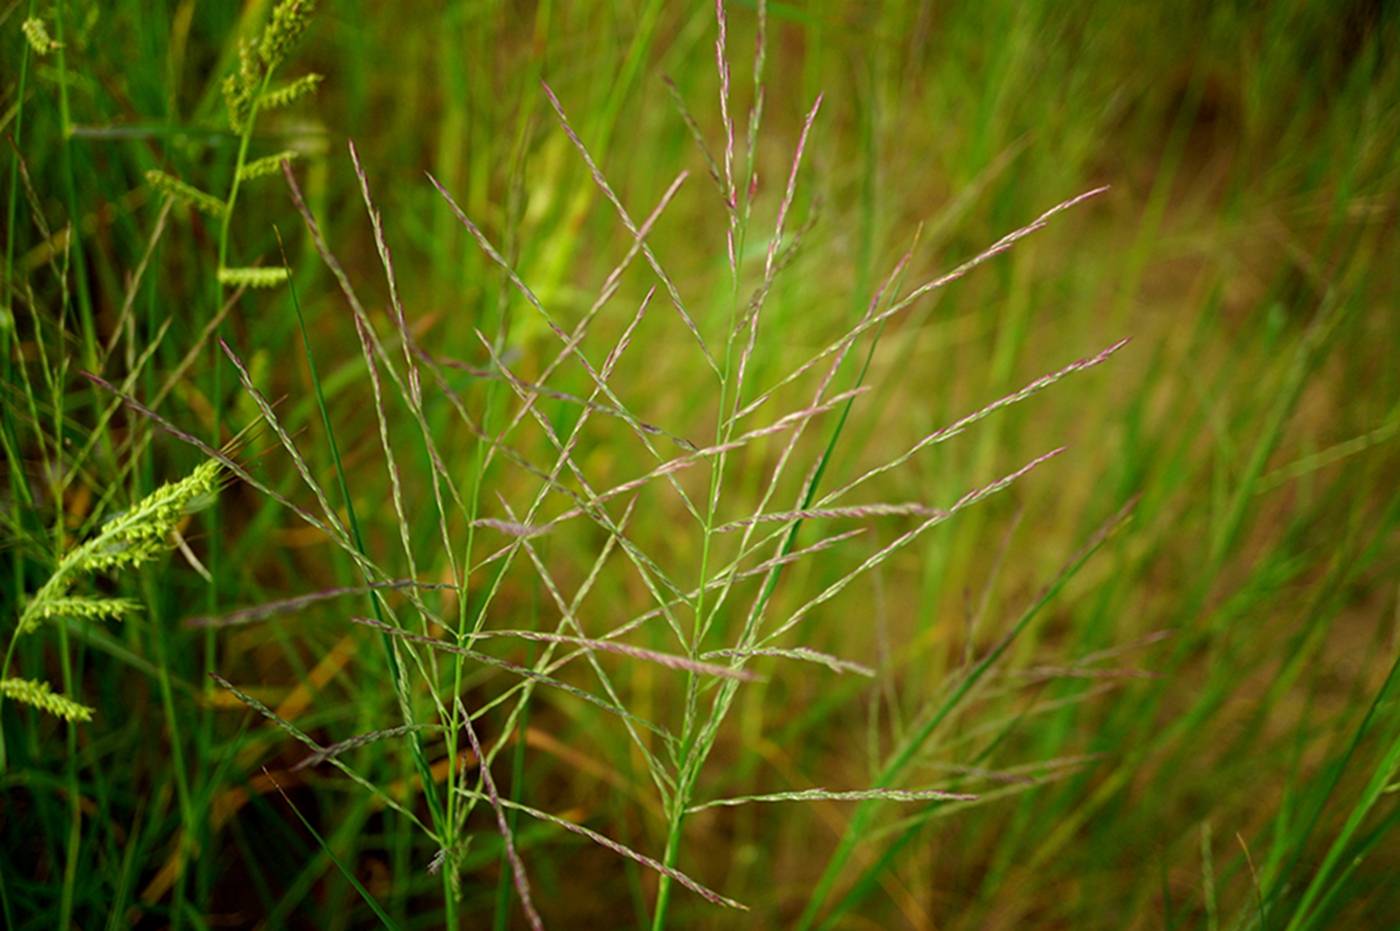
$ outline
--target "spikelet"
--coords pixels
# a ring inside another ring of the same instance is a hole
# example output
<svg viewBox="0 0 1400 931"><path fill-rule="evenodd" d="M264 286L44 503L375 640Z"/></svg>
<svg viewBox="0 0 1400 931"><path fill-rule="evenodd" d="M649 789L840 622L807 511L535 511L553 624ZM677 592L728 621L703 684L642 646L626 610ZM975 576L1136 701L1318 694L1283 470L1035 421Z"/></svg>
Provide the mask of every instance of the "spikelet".
<svg viewBox="0 0 1400 931"><path fill-rule="evenodd" d="M314 7L314 0L282 0L273 11L271 17L260 38L258 53L268 74L280 65L308 27Z"/></svg>
<svg viewBox="0 0 1400 931"><path fill-rule="evenodd" d="M313 0L282 0L274 9L268 22L254 43L240 42L239 67L224 79L223 90L231 126L235 131L242 132L255 108L265 106L281 106L313 90L320 77L310 76L270 93L261 93L271 75L280 66L307 28L314 6Z"/></svg>
<svg viewBox="0 0 1400 931"><path fill-rule="evenodd" d="M25 613L25 625L20 632L28 632L38 626L41 621L58 617L73 617L94 620L118 620L141 609L141 603L125 598L105 598L74 596L46 597L34 610Z"/></svg>
<svg viewBox="0 0 1400 931"><path fill-rule="evenodd" d="M239 68L225 77L223 84L223 92L231 126L236 131L241 131L244 123L251 111L253 100L261 79L252 48L246 41L239 41Z"/></svg>
<svg viewBox="0 0 1400 931"><path fill-rule="evenodd" d="M268 90L262 97L259 104L260 108L267 108L284 107L314 92L324 78L321 74L311 73L295 79L279 87Z"/></svg>
<svg viewBox="0 0 1400 931"><path fill-rule="evenodd" d="M21 29L31 48L37 55L44 56L61 47L61 43L54 40L49 36L45 23L37 17L29 17L22 25Z"/></svg>
<svg viewBox="0 0 1400 931"><path fill-rule="evenodd" d="M146 172L147 181L154 189L195 209L215 217L221 217L225 209L225 204L211 195L194 187L167 173L153 169Z"/></svg>
<svg viewBox="0 0 1400 931"><path fill-rule="evenodd" d="M257 159L244 165L238 173L240 181L247 181L278 173L283 162L294 160L299 154L292 150L285 150L274 155Z"/></svg>
<svg viewBox="0 0 1400 931"><path fill-rule="evenodd" d="M103 526L97 538L74 552L90 549L95 553L128 543L133 544L150 541L163 544L184 517L210 505L216 495L221 466L218 462L211 460L200 464L185 478L163 485L125 511L109 519ZM79 571L87 567L80 563Z"/></svg>
<svg viewBox="0 0 1400 931"><path fill-rule="evenodd" d="M21 615L19 625L21 633L33 631L45 619L61 616L114 617L130 613L134 606L124 599L90 599L66 596L67 591L75 575L130 567L153 558L169 548L168 539L183 517L207 506L217 493L220 464L208 460L181 480L161 486L127 510L109 519L94 538L68 552L60 561L52 576L36 593Z"/></svg>
<svg viewBox="0 0 1400 931"><path fill-rule="evenodd" d="M74 617L95 620L119 619L141 608L137 602L123 598L74 596L66 593L78 574L134 566L168 548L168 539L183 517L208 505L217 493L221 467L218 462L206 461L181 480L164 485L104 523L95 538L69 551L20 614L17 635L32 632L48 619ZM17 678L0 679L0 700L7 698L26 703L72 722L90 721L94 710L54 691L44 682Z"/></svg>
<svg viewBox="0 0 1400 931"><path fill-rule="evenodd" d="M32 680L13 678L0 679L0 695L35 707L70 721L85 722L91 720L93 709L60 694L53 693L46 683Z"/></svg>
<svg viewBox="0 0 1400 931"><path fill-rule="evenodd" d="M283 267L241 267L227 268L218 270L218 281L222 284L233 287L267 288L274 287L286 281L288 277L287 269Z"/></svg>

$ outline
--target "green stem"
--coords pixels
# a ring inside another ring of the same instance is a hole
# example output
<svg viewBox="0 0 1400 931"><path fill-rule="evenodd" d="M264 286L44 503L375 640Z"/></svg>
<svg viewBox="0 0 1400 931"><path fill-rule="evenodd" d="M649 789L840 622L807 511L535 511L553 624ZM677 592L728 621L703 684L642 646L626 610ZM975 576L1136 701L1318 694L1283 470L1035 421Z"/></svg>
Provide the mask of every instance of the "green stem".
<svg viewBox="0 0 1400 931"><path fill-rule="evenodd" d="M332 456L338 487L345 505L354 545L361 557L368 558L358 514L351 496L340 452L312 352L304 317L295 288L291 286L290 291L320 415ZM434 824L440 835L445 829L443 808L433 789L433 779L423 750L421 733L415 730L409 742ZM390 671L392 685L408 725L413 724L409 699L395 647L389 635L382 632L381 641ZM380 594L372 588L369 598L376 620L387 625ZM367 572L363 574L366 584L371 586L374 581Z"/></svg>
<svg viewBox="0 0 1400 931"><path fill-rule="evenodd" d="M694 671L686 671L686 692L677 783L668 815L667 841L662 863L675 869L686 810L693 786L708 755L709 747L702 747L694 742L704 731L696 728L699 681ZM736 260L731 272L730 315L727 327L725 356L720 379L720 396L716 414L715 443L722 448L732 438L736 420L728 414L731 401L737 407L742 385L730 385L734 374L734 352L740 308L740 277L738 264L743 254L748 225L748 206L740 217L732 223ZM711 462L710 483L702 541L698 592L695 605L693 634L688 649L691 659L697 659L702 651L701 639L713 619L705 616L706 595L709 588L708 575L712 541L728 453L722 451ZM653 931L664 929L671 891L671 878L663 873L660 877L652 925ZM718 599L712 613L717 614L720 603Z"/></svg>
<svg viewBox="0 0 1400 931"><path fill-rule="evenodd" d="M677 861L683 824L685 803L678 786L669 815L669 825L666 844L663 856L663 863L671 869ZM665 920L669 905L671 889L670 877L662 873L659 883L656 904L653 915L652 927L653 931L659 931L665 927Z"/></svg>
<svg viewBox="0 0 1400 931"><path fill-rule="evenodd" d="M13 288L13 262L15 247L15 222L19 184L19 174L30 51L30 46L26 41L22 46L17 90L15 120L6 212L5 274L0 286L4 298L0 313L0 384L13 385L13 362L10 349L11 337L15 324L11 295ZM4 431L5 452L10 465L9 478L13 501L24 501L32 508L33 502L27 487L21 480L22 471L18 461L18 442L11 405L5 404L3 408L4 416L0 426ZM24 585L23 556L21 547L13 547L12 558L16 614L20 605ZM17 626L12 634L0 671L1 679L8 671L20 630ZM7 756L3 726L3 713L0 714L0 776L7 772ZM26 18L34 15L35 0L29 0ZM0 713L3 708L4 697L0 695ZM29 398L32 407L32 394Z"/></svg>
<svg viewBox="0 0 1400 931"><path fill-rule="evenodd" d="M13 655L19 638L20 629L18 625L13 632L5 653L3 663L0 667L0 678L5 678L8 672ZM7 757L4 744L3 717L0 715L0 775L4 775L7 768ZM4 696L0 693L0 713L3 709Z"/></svg>
<svg viewBox="0 0 1400 931"><path fill-rule="evenodd" d="M191 795L183 745L180 736L179 722L169 671L168 652L159 614L152 609L148 620L156 658L157 680L162 708L170 734L169 740L177 799L183 824L183 836L180 855L182 859L194 853L196 838L191 832L199 823ZM153 607L157 602L156 593L150 589L148 580L146 604Z"/></svg>
<svg viewBox="0 0 1400 931"><path fill-rule="evenodd" d="M60 928L71 928L78 860L81 844L81 812L76 760L77 750L77 724L69 720L66 724L66 742L65 777L70 816L63 873L59 924ZM64 694L73 695L73 678L66 623L59 622L59 644L61 672Z"/></svg>
<svg viewBox="0 0 1400 931"><path fill-rule="evenodd" d="M220 221L216 272L210 314L218 314L226 295L218 274L226 265L230 241L231 220L240 189L242 169L246 161L259 100L268 85L270 74L265 74L239 135L239 143L229 190ZM201 749L199 759L205 759L213 740L213 702L209 700L214 688L210 675L217 668L217 641L212 627L204 632L202 643L203 685L205 697L197 731L197 739ZM221 509L217 501L209 509L206 521L208 537L207 566L209 573L209 583L206 589L206 612L211 616L218 614L220 602L220 577L222 558ZM223 361L219 356L220 326L213 334L209 400L213 416L211 444L218 449L223 444ZM177 902L173 919L178 927L182 914L178 900L183 897L184 867L190 854L202 846L204 825L191 807L182 811L182 818L189 819L184 826L187 842L181 849L180 885L177 889Z"/></svg>
<svg viewBox="0 0 1400 931"><path fill-rule="evenodd" d="M96 335L83 260L80 230L81 216L77 208L76 182L72 152L72 126L68 90L68 74L66 66L65 19L65 3L59 0L55 9L56 55L59 78L58 83L63 173L69 218L69 241L73 264L79 270L76 277L85 366L94 371L97 367Z"/></svg>
<svg viewBox="0 0 1400 931"><path fill-rule="evenodd" d="M489 602L489 594L482 599L468 627L470 589L468 584L475 539L475 529L480 510L480 496L487 466L486 457L489 418L496 392L497 381L487 387L481 430L476 442L476 460L468 507L467 535L461 566L460 589L458 593L458 627L455 637L459 646L469 645L473 634L479 629ZM449 761L457 758L457 734L462 725L459 714L459 697L462 691L464 658L460 653L453 656L453 684L450 700L450 726L445 734ZM455 788L457 766L450 766L446 781L448 812L445 843L455 848L458 819L464 816L458 809ZM445 903L448 910L448 928L455 929L458 925L455 896L457 891L451 886L453 869L450 865L443 870ZM497 580L506 567L502 563ZM456 852L449 849L449 858Z"/></svg>
<svg viewBox="0 0 1400 931"><path fill-rule="evenodd" d="M13 363L10 347L15 325L13 302L10 296L13 289L13 263L15 247L15 221L18 199L20 153L23 136L25 103L30 52L27 41L22 46L19 70L13 136L13 150L10 161L8 195L6 208L5 273L0 283L0 363L0 384L13 385ZM21 480L13 412L9 404L4 404L0 429L4 429L5 451L9 464L12 501L28 501L27 489ZM18 608L18 593L23 592L23 556L20 548L16 546L13 550L14 591ZM2 718L0 718L0 775L5 772L5 750ZM27 17L33 17L35 0L29 0ZM8 667L8 651L4 669L0 669L0 676Z"/></svg>
<svg viewBox="0 0 1400 931"><path fill-rule="evenodd" d="M76 767L77 737L76 723L71 720L65 723L66 741L65 778L70 817L63 872L58 926L65 929L71 927L78 854L81 840L81 814ZM61 577L65 570L64 563L65 538L64 513L65 488L63 484L63 468L54 470L50 494L55 507L53 537L55 575ZM73 679L66 623L59 621L59 651L63 692L67 695L73 696ZM65 408L63 391L56 386L53 399L54 432L56 448L61 456ZM60 341L63 337L62 326L64 315L60 313Z"/></svg>

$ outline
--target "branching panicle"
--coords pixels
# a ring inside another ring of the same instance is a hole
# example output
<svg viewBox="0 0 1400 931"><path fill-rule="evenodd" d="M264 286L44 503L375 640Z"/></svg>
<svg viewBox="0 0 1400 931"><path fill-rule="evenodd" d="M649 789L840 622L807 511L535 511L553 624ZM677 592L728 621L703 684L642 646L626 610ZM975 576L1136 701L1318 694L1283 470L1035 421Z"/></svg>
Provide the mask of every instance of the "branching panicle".
<svg viewBox="0 0 1400 931"><path fill-rule="evenodd" d="M231 211L239 184L283 169L312 240L347 300L367 375L408 581L400 583L366 556L352 506L347 525L243 362L224 344L244 387L321 506L323 518L293 510L344 548L364 572L364 583L196 622L197 627L243 624L351 591L369 595L375 616L349 618L383 638L404 723L323 747L264 705L215 680L315 751L302 766L326 762L365 785L344 760L354 748L402 736L421 758L424 733L441 733L450 765L442 777L419 772L439 851L429 869L441 871L451 909L471 810L483 800L493 810L526 917L538 925L508 812L526 813L600 843L661 874L653 927L664 928L670 883L678 883L716 904L739 906L677 870L684 819L697 810L755 802L846 801L861 803L971 801L976 797L937 788L901 788L889 777L870 787L753 794L696 805L693 796L739 684L759 677L748 667L769 659L803 661L837 674L876 675L872 667L785 641L802 622L924 533L1017 481L1055 452L938 507L922 503L836 502L857 485L1067 376L1105 361L1121 343L1048 375L964 418L845 486L819 495L818 484L852 406L870 390L863 371L848 388L834 381L857 340L931 292L960 278L1092 193L1064 202L944 275L898 297L908 253L871 295L866 315L806 362L746 403L746 379L759 376L758 338L766 302L796 254L809 227L790 229L801 171L823 98L809 108L787 170L773 229L761 239L762 277L747 301L741 256L753 253L758 129L763 115L766 3L760 2L746 163L736 172L725 4L718 0L716 48L724 145L710 156L697 121L679 104L725 202L733 304L722 346L713 350L649 239L653 223L685 177L680 174L652 214L637 222L549 86L542 89L563 130L630 239L629 249L580 321L567 331L549 293L527 285L508 240L494 244L441 181L427 175L455 218L563 348L541 372L517 373L504 336L477 333L490 367L479 369L429 351L401 296L384 222L353 144L350 152L388 288L387 310L403 354L399 361L329 248L287 165L291 151L239 163L227 209ZM525 807L497 791L492 762L516 732L517 719L539 686L618 717L656 786L668 833L664 858L655 861L578 825ZM698 446L637 416L611 379L648 307L651 290L600 366L585 351L584 338L636 255L641 256L721 384L714 439ZM769 598L785 566L854 536L855 530L798 547L800 527L817 520L913 518L904 530L775 623L768 622ZM246 140L261 108L285 105L316 89L317 74L272 89L269 79L306 28L311 2L280 0L226 84L231 118ZM426 605L413 534L413 500L391 428L395 390L420 430L450 584L457 596L455 626ZM697 582L684 584L624 531L639 488L663 479L703 530ZM578 609L614 547L625 557L657 605L599 636ZM627 659L685 674L687 695L678 733L632 712L608 668ZM623 423L656 462L621 484L596 487L583 451L584 427L598 413ZM553 631L494 626L497 595L517 558L528 560L559 618ZM473 487L460 490L428 416L419 372L432 375L478 445ZM731 453L752 445L761 458L765 437L789 433L752 514L720 516ZM575 593L552 571L542 537L585 517L605 532L597 560ZM497 451L541 480L533 500L517 515L503 494L500 518L481 510L482 486ZM504 428L472 416L443 371L455 367L513 393L516 403ZM801 434L826 413L835 421L826 450L809 467L796 502L783 508L768 505L800 454ZM760 425L739 422L819 363L826 369L809 401ZM508 674L518 681L474 710L465 707L467 665ZM531 463L505 443L528 416L556 454L551 467ZM268 287L288 280L287 267L219 268L219 281L227 286ZM653 618L665 623L681 647L673 653L643 648L620 639ZM389 587L397 588L421 615L422 633L408 630L379 597ZM588 394L566 392L549 378L564 360L577 362L593 386ZM541 645L531 666L507 660L481 647L511 639ZM710 473L710 494L698 504L674 473L693 465ZM554 673L577 658L586 660L602 691L580 687ZM757 576L762 580L747 616L726 603L737 582ZM481 740L480 718L515 697L495 745ZM563 428L542 409L541 398L563 401L578 413ZM417 724L413 708L431 697L438 723ZM450 520L459 515L468 536L457 562ZM680 457L664 457L653 443L664 436L686 450ZM604 505L623 494L631 496L620 522ZM483 557L474 547L501 534L508 542ZM348 508L350 491L334 444L333 459ZM738 537L725 564L710 552ZM544 508L552 493L569 498L567 509ZM148 536L128 545L158 546L164 539ZM477 768L477 790L465 784L471 766ZM421 676L410 687L399 668ZM689 631L682 622L688 608L695 614ZM438 675L439 654L452 676ZM728 630L727 643L707 643Z"/></svg>

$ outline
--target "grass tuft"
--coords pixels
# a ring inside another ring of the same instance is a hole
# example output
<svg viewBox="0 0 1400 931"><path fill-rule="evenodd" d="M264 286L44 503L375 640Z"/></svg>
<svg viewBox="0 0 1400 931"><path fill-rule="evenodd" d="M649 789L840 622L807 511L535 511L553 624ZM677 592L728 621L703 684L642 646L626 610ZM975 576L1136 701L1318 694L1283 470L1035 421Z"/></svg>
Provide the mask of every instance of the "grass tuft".
<svg viewBox="0 0 1400 931"><path fill-rule="evenodd" d="M23 0L0 14L0 124L6 185L0 185L0 615L10 624L0 683L0 918L3 927L492 927L1091 928L1315 929L1393 924L1400 720L1396 716L1400 438L1394 185L1400 168L1400 21L1315 0L1191 7L1035 0L889 4L445 3L410 16L394 4L141 4Z"/></svg>

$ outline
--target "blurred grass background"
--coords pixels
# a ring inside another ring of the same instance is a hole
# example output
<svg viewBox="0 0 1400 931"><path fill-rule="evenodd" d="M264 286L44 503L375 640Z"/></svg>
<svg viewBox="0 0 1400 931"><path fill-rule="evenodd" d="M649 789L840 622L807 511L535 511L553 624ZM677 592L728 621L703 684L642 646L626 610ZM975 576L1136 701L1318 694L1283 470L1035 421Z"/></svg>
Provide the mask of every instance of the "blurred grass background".
<svg viewBox="0 0 1400 931"><path fill-rule="evenodd" d="M1400 624L1400 312L1400 62L1396 11L1384 2L1162 3L984 2L772 4L756 222L771 227L804 112L823 93L791 224L813 223L768 305L749 383L764 388L850 327L915 234L908 286L950 268L1057 202L1102 183L1112 189L890 323L830 468L835 486L1039 375L1131 336L1116 357L883 476L869 500L948 502L1056 445L1069 450L1008 491L935 530L819 610L800 642L877 667L875 682L773 661L741 694L697 797L870 785L888 754L975 658L989 650L1103 521L1136 498L1133 516L1034 620L984 686L920 751L909 785L972 779L1007 795L972 806L887 804L829 884L817 886L853 813L849 802L710 810L688 821L679 866L754 910L737 916L680 893L670 914L675 927L788 927L810 906L832 928L1393 927L1400 910L1395 835L1394 769L1400 714L1390 682ZM382 658L341 602L210 635L185 619L355 581L348 562L271 501L235 484L219 506L212 587L182 555L119 584L147 608L122 626L66 623L66 641L23 641L16 668L58 682L61 663L98 716L64 746L62 727L6 703L0 865L6 926L355 927L377 920L263 775L267 767L339 858L403 926L444 922L432 845L331 770L286 773L301 753L281 732L204 683L213 668L327 743L394 723ZM681 168L692 175L649 239L709 337L723 333L729 307L723 205L662 78L670 76L713 150L722 148L711 7L702 3L378 3L325 1L286 72L326 75L315 97L259 120L253 156L296 150L295 170L330 242L386 333L386 290L345 144L352 137L375 190L415 334L439 356L488 365L474 331L504 332L517 370L533 376L558 347L426 181L430 170L497 242L553 313L572 324L630 241L551 114L538 81L546 77L633 217L645 216ZM226 438L258 417L205 331L216 305L216 224L178 206L166 216L143 174L156 167L222 195L236 157L218 86L269 4L10 2L0 7L6 221L4 613L14 618L65 542L198 459L77 377L93 366L150 400L180 426ZM247 184L232 222L235 265L277 264L281 232L372 557L405 573L362 360L345 303L311 246L278 176ZM643 768L616 720L560 695L539 695L496 777L515 799L583 821L657 857L666 834ZM546 923L573 928L647 924L656 876L553 829L521 822L518 839ZM287 289L243 294L221 327L325 481L334 475ZM680 321L658 304L613 379L640 417L700 442L716 414L710 373ZM487 812L464 862L462 914L472 927L519 922ZM912 524L896 517L790 571L773 612L788 613ZM663 565L694 566L697 543L677 498L657 487L640 497L629 534ZM406 432L401 464L421 577L445 582L426 457ZM650 461L615 420L594 418L576 456L601 489L635 475ZM610 628L650 605L634 572L614 560L580 614ZM492 608L491 627L540 627L558 614L523 561ZM664 721L681 698L679 684L645 664L616 671L630 709ZM582 580L604 537L580 528L537 544L569 592ZM638 261L584 346L600 359L655 277ZM729 7L736 119L748 112L755 9ZM240 457L297 500L296 475L266 430L252 433ZM414 772L399 747L358 750L357 767L412 799ZM468 475L474 441L436 395L428 409L447 460ZM779 446L752 446L733 461L732 486L752 499ZM509 408L508 391L462 374L457 388L491 423ZM536 480L497 464L490 485L520 508ZM64 48L39 57L19 31L40 16ZM43 358L68 360L51 396L35 390ZM523 429L515 441L534 461L552 461L542 433ZM69 482L44 474L44 447L76 464ZM210 525L196 521L186 533L195 555L210 555ZM550 386L586 395L586 375L564 368ZM479 704L501 689L499 673L466 683ZM767 242L758 236L742 258L755 282ZM565 428L577 409L552 401L541 408ZM803 406L807 394L786 390L774 412Z"/></svg>

